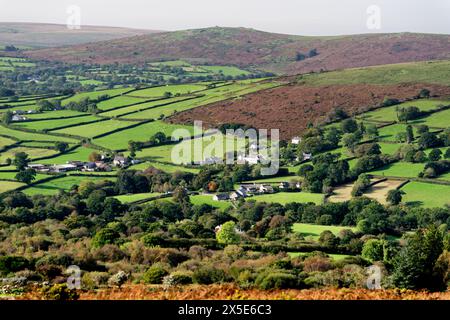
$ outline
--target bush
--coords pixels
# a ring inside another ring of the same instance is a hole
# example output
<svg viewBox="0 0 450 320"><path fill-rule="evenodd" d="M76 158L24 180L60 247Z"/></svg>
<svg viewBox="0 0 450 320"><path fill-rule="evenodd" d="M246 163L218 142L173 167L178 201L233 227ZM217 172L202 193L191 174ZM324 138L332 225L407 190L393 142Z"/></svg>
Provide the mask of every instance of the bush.
<svg viewBox="0 0 450 320"><path fill-rule="evenodd" d="M44 287L42 290L43 296L44 294L45 299L52 300L77 300L79 297L79 295L75 289L69 289L66 284L56 284L50 287Z"/></svg>
<svg viewBox="0 0 450 320"><path fill-rule="evenodd" d="M183 285L192 284L193 280L192 278L193 274L192 272L186 271L176 271L172 273L171 274L173 280L173 284L178 285Z"/></svg>
<svg viewBox="0 0 450 320"><path fill-rule="evenodd" d="M142 278L143 281L148 284L161 284L164 277L164 276L168 275L168 274L167 270L162 267L162 266L158 264L155 264L149 268L144 274Z"/></svg>
<svg viewBox="0 0 450 320"><path fill-rule="evenodd" d="M2 256L4 257L0 257L0 273L7 274L13 272L15 272L29 268L30 263L29 262L26 258L13 256Z"/></svg>
<svg viewBox="0 0 450 320"><path fill-rule="evenodd" d="M109 278L109 274L105 272L91 272L87 273L84 273L82 279L82 284L83 288L96 289L107 284Z"/></svg>
<svg viewBox="0 0 450 320"><path fill-rule="evenodd" d="M205 267L201 267L194 271L193 276L193 281L198 284L210 284L222 282L225 280L225 273L223 270L207 266L203 266Z"/></svg>
<svg viewBox="0 0 450 320"><path fill-rule="evenodd" d="M286 272L278 271L274 271L276 272L264 273L257 277L256 282L257 286L261 289L265 290L274 289L280 289L295 288L299 287L297 277L292 274Z"/></svg>
<svg viewBox="0 0 450 320"><path fill-rule="evenodd" d="M123 271L119 271L108 279L108 284L111 286L116 286L120 288L128 279L129 278L128 274Z"/></svg>

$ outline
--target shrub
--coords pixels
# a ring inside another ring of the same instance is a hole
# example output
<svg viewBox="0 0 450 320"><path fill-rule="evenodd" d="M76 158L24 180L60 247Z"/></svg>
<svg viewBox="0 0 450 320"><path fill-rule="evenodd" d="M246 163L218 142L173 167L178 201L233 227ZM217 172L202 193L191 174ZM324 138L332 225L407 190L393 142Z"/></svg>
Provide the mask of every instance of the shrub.
<svg viewBox="0 0 450 320"><path fill-rule="evenodd" d="M198 284L210 284L222 282L225 280L225 273L222 269L218 269L213 267L207 266L203 266L194 271L193 276L193 281Z"/></svg>
<svg viewBox="0 0 450 320"><path fill-rule="evenodd" d="M75 289L69 289L66 284L56 284L50 287L45 287L42 289L42 293L46 299L51 300L77 300L79 297L79 295Z"/></svg>
<svg viewBox="0 0 450 320"><path fill-rule="evenodd" d="M128 274L123 271L119 271L108 279L108 284L111 286L116 286L120 288L128 279L129 278Z"/></svg>
<svg viewBox="0 0 450 320"><path fill-rule="evenodd" d="M144 274L142 278L142 279L145 283L152 284L161 284L164 277L168 274L167 270L160 265L159 264L155 264L149 268Z"/></svg>
<svg viewBox="0 0 450 320"><path fill-rule="evenodd" d="M256 280L256 283L259 288L265 290L273 289L277 289L298 288L298 282L297 277L292 274L286 272L280 271L274 271L276 272L263 273L258 276Z"/></svg>
<svg viewBox="0 0 450 320"><path fill-rule="evenodd" d="M178 285L183 285L192 284L193 280L192 278L193 274L192 272L186 271L176 271L172 273L171 274L171 275L173 279L173 284Z"/></svg>
<svg viewBox="0 0 450 320"><path fill-rule="evenodd" d="M0 273L7 274L13 272L15 272L29 268L30 263L29 262L26 258L22 257L10 256L2 256L4 257L0 257Z"/></svg>

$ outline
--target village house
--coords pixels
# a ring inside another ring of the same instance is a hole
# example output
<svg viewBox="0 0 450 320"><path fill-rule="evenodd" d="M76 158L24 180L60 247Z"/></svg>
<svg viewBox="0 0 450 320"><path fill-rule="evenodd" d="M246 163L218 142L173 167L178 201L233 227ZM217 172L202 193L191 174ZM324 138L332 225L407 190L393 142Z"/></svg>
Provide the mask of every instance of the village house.
<svg viewBox="0 0 450 320"><path fill-rule="evenodd" d="M17 122L23 121L27 120L27 118L23 116L19 115L13 115L11 119L12 121Z"/></svg>
<svg viewBox="0 0 450 320"><path fill-rule="evenodd" d="M231 199L229 200L235 201L241 198L245 198L247 196L245 196L241 193L238 191L234 191L236 192L232 192L229 197Z"/></svg>
<svg viewBox="0 0 450 320"><path fill-rule="evenodd" d="M304 161L309 160L313 159L312 158L312 154L310 153L303 153L303 159Z"/></svg>
<svg viewBox="0 0 450 320"><path fill-rule="evenodd" d="M48 165L40 164L28 164L27 168L32 169L39 172L47 172L49 171L49 167Z"/></svg>
<svg viewBox="0 0 450 320"><path fill-rule="evenodd" d="M267 185L262 184L264 185L260 185L259 190L260 193L274 193L274 190L272 186L270 185L265 184Z"/></svg>
<svg viewBox="0 0 450 320"><path fill-rule="evenodd" d="M225 201L230 199L229 195L224 193L220 193L222 194L217 194L213 196L213 200L216 201Z"/></svg>
<svg viewBox="0 0 450 320"><path fill-rule="evenodd" d="M282 182L279 184L279 188L282 189L288 189L290 185L289 184L288 182Z"/></svg>
<svg viewBox="0 0 450 320"><path fill-rule="evenodd" d="M64 164L62 165L55 165L51 167L51 170L55 172L63 172L74 171L78 169L79 168L75 165L71 164Z"/></svg>
<svg viewBox="0 0 450 320"><path fill-rule="evenodd" d="M124 156L120 156L116 155L113 160L113 164L118 167L122 167L127 165L128 163L128 159L125 157Z"/></svg>

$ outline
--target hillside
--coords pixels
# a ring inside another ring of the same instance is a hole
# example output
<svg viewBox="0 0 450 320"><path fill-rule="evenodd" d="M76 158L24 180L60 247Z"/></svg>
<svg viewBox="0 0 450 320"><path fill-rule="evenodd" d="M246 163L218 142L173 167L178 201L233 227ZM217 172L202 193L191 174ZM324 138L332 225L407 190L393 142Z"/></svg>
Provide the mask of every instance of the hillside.
<svg viewBox="0 0 450 320"><path fill-rule="evenodd" d="M124 28L93 26L83 26L78 30L70 30L64 25L58 24L24 23L12 23L0 22L0 45L13 45L21 47L51 47L73 45L84 43L102 41L146 34L155 31Z"/></svg>
<svg viewBox="0 0 450 320"><path fill-rule="evenodd" d="M31 57L36 59L94 63L139 63L151 61L184 59L193 62L226 65L236 65L242 67L255 67L275 72L293 74L317 71L321 69L330 70L405 62L442 59L450 58L450 36L444 35L402 33L398 34L372 34L326 37L312 37L277 34L242 28L225 28L216 27L210 28L151 34L50 50L39 50L27 53Z"/></svg>
<svg viewBox="0 0 450 320"><path fill-rule="evenodd" d="M253 93L236 100L229 100L217 102L201 108L196 108L179 113L171 117L169 121L173 123L191 124L195 120L201 120L207 125L214 127L224 123L239 123L248 125L258 128L279 128L282 138L288 139L302 132L310 122L317 124L323 122L331 111L339 106L349 113L359 113L367 109L380 105L386 97L402 100L410 99L417 95L421 89L426 88L430 90L432 95L444 97L450 96L450 84L449 79L450 61L425 62L401 64L353 69L300 76L289 85Z"/></svg>

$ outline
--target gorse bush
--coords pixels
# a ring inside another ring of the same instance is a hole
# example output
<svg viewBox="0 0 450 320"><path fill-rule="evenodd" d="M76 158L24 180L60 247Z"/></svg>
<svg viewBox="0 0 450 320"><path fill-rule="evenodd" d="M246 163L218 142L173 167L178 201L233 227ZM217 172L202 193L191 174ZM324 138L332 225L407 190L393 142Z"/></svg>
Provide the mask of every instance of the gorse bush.
<svg viewBox="0 0 450 320"><path fill-rule="evenodd" d="M164 277L169 274L167 270L161 265L157 264L151 266L144 274L142 278L142 279L145 283L152 284L161 284Z"/></svg>

